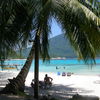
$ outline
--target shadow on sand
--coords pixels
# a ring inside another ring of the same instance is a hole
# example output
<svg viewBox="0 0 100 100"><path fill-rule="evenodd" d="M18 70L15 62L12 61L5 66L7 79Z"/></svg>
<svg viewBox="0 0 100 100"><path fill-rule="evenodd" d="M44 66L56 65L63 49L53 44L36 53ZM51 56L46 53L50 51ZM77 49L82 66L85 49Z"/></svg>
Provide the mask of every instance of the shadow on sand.
<svg viewBox="0 0 100 100"><path fill-rule="evenodd" d="M59 84L60 85L54 84L53 85L51 88L47 89L41 89L40 87L39 91L39 95L42 96L54 97L60 100L67 100L71 98L75 95L82 93L85 93L83 94L94 92L91 90L85 90L81 88L74 88L70 87L74 84L67 85L63 85ZM33 97L34 93L34 89L31 87L26 87L25 90L26 93L32 95Z"/></svg>

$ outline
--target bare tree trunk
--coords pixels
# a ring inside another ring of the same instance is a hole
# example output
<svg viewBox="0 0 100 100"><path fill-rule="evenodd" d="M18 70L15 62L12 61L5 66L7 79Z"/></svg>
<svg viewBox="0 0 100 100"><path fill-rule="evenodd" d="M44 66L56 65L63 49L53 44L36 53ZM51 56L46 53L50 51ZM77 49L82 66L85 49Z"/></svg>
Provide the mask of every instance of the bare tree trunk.
<svg viewBox="0 0 100 100"><path fill-rule="evenodd" d="M31 65L33 60L34 54L34 42L31 49L31 50L28 57L27 58L27 59L23 67L17 76L17 77L9 80L10 82L10 83L6 85L6 86L0 93L10 94L9 93L17 94L18 91L23 91L24 90L24 86L25 80L29 71Z"/></svg>
<svg viewBox="0 0 100 100"><path fill-rule="evenodd" d="M38 99L38 94L39 88L38 84L39 78L39 43L40 45L39 37L40 36L36 35L35 44L35 61L34 74L35 83L34 92L34 98Z"/></svg>

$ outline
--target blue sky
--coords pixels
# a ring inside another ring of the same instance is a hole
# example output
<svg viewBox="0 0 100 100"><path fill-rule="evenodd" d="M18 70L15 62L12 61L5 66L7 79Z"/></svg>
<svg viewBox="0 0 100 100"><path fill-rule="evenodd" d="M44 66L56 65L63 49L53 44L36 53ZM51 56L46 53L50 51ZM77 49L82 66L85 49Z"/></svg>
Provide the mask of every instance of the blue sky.
<svg viewBox="0 0 100 100"><path fill-rule="evenodd" d="M56 35L62 34L62 31L60 26L53 18L52 23L51 29L52 35L51 33L50 37L58 36Z"/></svg>

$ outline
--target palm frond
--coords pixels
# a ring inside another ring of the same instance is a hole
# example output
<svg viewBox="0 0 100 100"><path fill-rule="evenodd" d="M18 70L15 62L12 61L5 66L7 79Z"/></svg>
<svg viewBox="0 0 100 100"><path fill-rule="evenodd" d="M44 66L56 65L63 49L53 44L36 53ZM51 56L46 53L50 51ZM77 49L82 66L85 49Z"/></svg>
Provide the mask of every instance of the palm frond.
<svg viewBox="0 0 100 100"><path fill-rule="evenodd" d="M40 0L41 8L42 9L38 9L38 12L41 12L38 14L37 21L37 25L36 23L37 28L36 33L37 34L40 36L40 49L41 47L40 51L41 53L40 52L42 59L43 57L43 61L46 61L44 60L51 58L49 57L48 48L49 48L48 39L51 28L50 29L50 24L51 20L50 22L51 16L51 5L52 1L51 3L52 0Z"/></svg>
<svg viewBox="0 0 100 100"><path fill-rule="evenodd" d="M40 36L41 48L41 52L44 59L44 61L47 57L49 58L48 50L49 46L48 39L50 31L51 31L50 26L50 19L52 19L52 17L56 18L57 22L61 25L63 29L76 51L78 51L79 55L86 61L89 59L95 60L94 59L96 54L100 52L100 48L99 44L100 38L100 19L91 11L93 10L88 8L90 7L85 4L81 2L84 0L6 0L8 1L1 0L0 3L0 47L1 45L0 52L4 54L10 49L10 48L15 49L16 45L16 42L18 45L19 41L19 40L25 45L30 36L30 32L33 30L34 32L31 33L32 35L33 36L37 34ZM85 1L86 4L93 6L93 0L86 0ZM97 6L95 6L96 8L97 10ZM89 2L87 3L86 1L87 1ZM3 43L3 47L2 45Z"/></svg>
<svg viewBox="0 0 100 100"><path fill-rule="evenodd" d="M63 28L63 29L65 32L71 43L75 49L75 50L79 52L78 53L85 61L86 62L90 60L94 62L95 60L95 56L97 52L100 52L100 48L99 44L100 38L100 32L99 28L100 24L100 19L86 7L80 3L76 0L72 0L68 3L64 2L62 3L63 7L64 7L62 11L60 9L59 14L58 16L60 16L55 18L61 23L61 24ZM65 5L66 3L66 7ZM61 11L61 15L60 13Z"/></svg>
<svg viewBox="0 0 100 100"><path fill-rule="evenodd" d="M6 53L7 56L7 52L10 48L14 49L13 48L15 49L16 48L16 44L18 44L20 39L20 42L22 42L22 44L26 44L26 43L29 38L30 32L32 29L33 28L32 21L35 13L34 13L35 11L33 10L34 6L33 4L34 0L27 1L27 0L9 0L5 1L0 1L1 2L0 5L0 39L1 37L0 42L1 47L2 45L0 52L1 50L1 55Z"/></svg>
<svg viewBox="0 0 100 100"><path fill-rule="evenodd" d="M77 0L80 2L92 11L98 16L100 16L100 1L98 0Z"/></svg>

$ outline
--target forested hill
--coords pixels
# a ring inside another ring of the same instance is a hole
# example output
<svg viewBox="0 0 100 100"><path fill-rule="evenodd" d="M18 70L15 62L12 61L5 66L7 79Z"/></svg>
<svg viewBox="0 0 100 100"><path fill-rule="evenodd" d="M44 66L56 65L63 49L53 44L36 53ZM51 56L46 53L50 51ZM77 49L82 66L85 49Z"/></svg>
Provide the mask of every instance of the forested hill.
<svg viewBox="0 0 100 100"><path fill-rule="evenodd" d="M60 35L59 35L50 39L49 41L50 45L50 49L49 47L50 51L49 52L51 56L52 57L73 57L71 58L75 57L76 57L76 56L67 38L64 38L66 37L62 34Z"/></svg>
<svg viewBox="0 0 100 100"><path fill-rule="evenodd" d="M71 58L69 57L74 58L76 57L76 56L71 46L70 45L69 41L65 38L63 34L56 36L50 39L49 42L49 53L51 57L64 57ZM22 55L26 58L27 57L30 50L30 48L26 48L28 49L23 49L22 51Z"/></svg>

